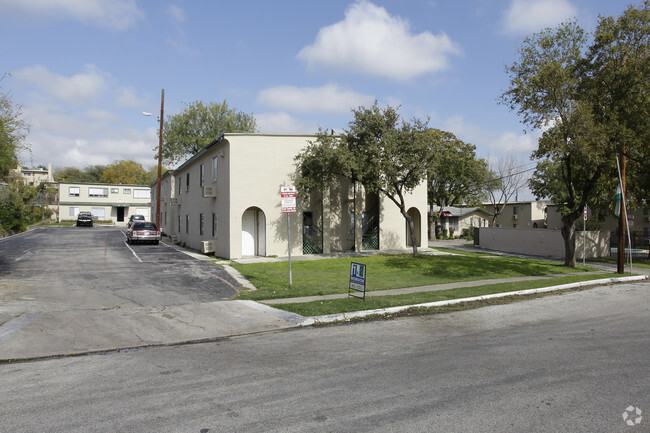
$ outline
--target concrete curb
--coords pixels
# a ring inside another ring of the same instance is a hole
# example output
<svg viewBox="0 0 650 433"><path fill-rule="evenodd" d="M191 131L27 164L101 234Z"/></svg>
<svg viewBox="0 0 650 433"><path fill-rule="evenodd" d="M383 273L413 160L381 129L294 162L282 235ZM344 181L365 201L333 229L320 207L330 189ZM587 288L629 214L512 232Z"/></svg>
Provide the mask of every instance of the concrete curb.
<svg viewBox="0 0 650 433"><path fill-rule="evenodd" d="M639 281L648 279L647 275L641 276L619 277L586 281L526 290L493 294L474 297L410 305L380 309L359 311L347 313L308 317L303 320L299 326L303 327L321 324L349 321L355 318L362 318L374 315L387 315L397 313L412 308L427 308L445 306L461 303L512 296L516 296L548 292L563 290L574 289L586 286L601 285L624 282Z"/></svg>

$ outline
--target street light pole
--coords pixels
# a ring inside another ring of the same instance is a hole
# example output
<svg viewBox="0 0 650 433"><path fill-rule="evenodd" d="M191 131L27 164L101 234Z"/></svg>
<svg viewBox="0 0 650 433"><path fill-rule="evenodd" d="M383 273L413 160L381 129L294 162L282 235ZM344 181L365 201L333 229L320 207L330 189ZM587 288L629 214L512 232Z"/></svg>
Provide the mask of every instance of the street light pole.
<svg viewBox="0 0 650 433"><path fill-rule="evenodd" d="M161 186L162 164L162 157L163 135L163 126L164 104L164 88L162 89L161 100L160 127L159 134L158 162L157 187L156 204L157 208L156 213L156 224L160 230L162 230L160 225L161 209L160 205L161 201Z"/></svg>

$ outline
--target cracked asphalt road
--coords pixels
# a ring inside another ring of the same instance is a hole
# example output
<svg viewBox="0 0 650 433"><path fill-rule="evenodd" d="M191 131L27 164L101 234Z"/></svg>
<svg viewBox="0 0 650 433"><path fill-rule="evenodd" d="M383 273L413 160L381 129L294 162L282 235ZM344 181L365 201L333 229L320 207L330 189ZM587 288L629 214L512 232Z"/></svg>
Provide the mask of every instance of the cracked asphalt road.
<svg viewBox="0 0 650 433"><path fill-rule="evenodd" d="M16 236L0 240L0 324L26 313L36 313L58 311L103 310L125 307L155 307L159 308L232 299L236 293L237 282L223 269L215 265L196 260L166 245L128 245L125 241L124 228L97 226L93 228L83 227L56 227L39 229Z"/></svg>

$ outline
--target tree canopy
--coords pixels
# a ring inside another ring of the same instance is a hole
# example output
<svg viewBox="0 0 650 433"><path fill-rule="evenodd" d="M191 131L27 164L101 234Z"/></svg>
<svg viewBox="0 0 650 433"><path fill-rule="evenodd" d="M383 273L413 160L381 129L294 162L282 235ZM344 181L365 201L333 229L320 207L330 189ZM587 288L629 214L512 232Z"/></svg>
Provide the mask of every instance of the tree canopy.
<svg viewBox="0 0 650 433"><path fill-rule="evenodd" d="M441 209L447 206L455 206L463 204L480 204L484 184L488 176L487 163L484 159L477 158L474 145L464 142L451 133L431 128L425 131L430 148L430 163L427 171L429 204L436 205Z"/></svg>
<svg viewBox="0 0 650 433"><path fill-rule="evenodd" d="M12 100L9 94L4 92L0 86L0 179L5 178L9 173L9 171L16 168L18 164L18 152L30 148L25 141L26 136L29 130L29 126L26 121L22 118L21 105ZM6 74L0 77L0 82L8 76Z"/></svg>
<svg viewBox="0 0 650 433"><path fill-rule="evenodd" d="M411 122L402 121L397 110L391 107L380 108L376 101L371 108L362 107L353 110L354 119L348 123L348 127L341 136L334 136L320 131L316 140L303 152L296 157L298 169L301 176L296 183L300 192L308 193L327 186L337 176L343 176L355 182L360 182L368 191L384 195L397 206L408 224L413 247L413 254L417 257L417 244L415 240L414 225L406 207L405 194L411 191L425 179L429 154L429 146L425 135L426 123L416 119Z"/></svg>
<svg viewBox="0 0 650 433"><path fill-rule="evenodd" d="M528 128L546 128L531 158L539 161L530 184L532 191L539 197L549 197L555 202L562 216L562 233L565 243L565 266L575 266L575 233L574 224L581 214L584 205L592 206L603 203L608 192L613 195L612 185L616 183L616 156L624 151L636 156L648 153L648 112L650 100L648 96L649 4L647 0L641 8L629 7L621 18L601 17L591 46L586 50L587 37L574 20L543 31L525 39L519 52L519 61L508 67L510 86L501 96L501 100L522 116L522 121ZM639 164L631 170L638 179L647 179L647 171Z"/></svg>
<svg viewBox="0 0 650 433"><path fill-rule="evenodd" d="M212 102L206 104L201 101L196 101L190 104L186 104L184 109L180 113L167 117L164 122L162 158L164 163L173 165L194 154L225 133L255 133L257 128L256 121L253 115L229 107L225 99L222 103ZM157 155L158 149L158 144L154 149Z"/></svg>
<svg viewBox="0 0 650 433"><path fill-rule="evenodd" d="M131 160L120 160L108 165L102 173L102 180L104 183L119 184L149 184L150 182L149 173L143 168L141 164Z"/></svg>

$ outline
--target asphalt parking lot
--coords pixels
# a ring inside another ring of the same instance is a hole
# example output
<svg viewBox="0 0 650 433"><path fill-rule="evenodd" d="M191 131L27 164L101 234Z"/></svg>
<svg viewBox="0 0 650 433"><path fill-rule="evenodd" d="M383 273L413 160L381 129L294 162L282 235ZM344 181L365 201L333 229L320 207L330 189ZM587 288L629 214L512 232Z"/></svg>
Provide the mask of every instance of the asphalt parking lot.
<svg viewBox="0 0 650 433"><path fill-rule="evenodd" d="M95 226L97 227L57 227L40 229L0 241L0 278L14 286L0 292L0 300L7 301L6 296L19 291L22 299L40 299L68 308L78 305L87 308L112 308L118 305L131 304L139 306L167 306L232 299L236 292L237 283L223 269L202 261L198 261L167 245L138 244L130 245L125 242L124 228Z"/></svg>

